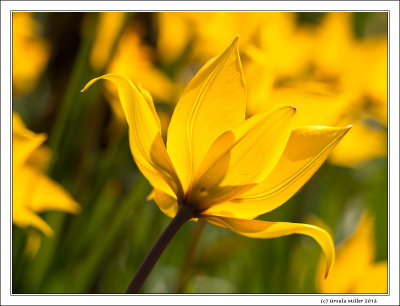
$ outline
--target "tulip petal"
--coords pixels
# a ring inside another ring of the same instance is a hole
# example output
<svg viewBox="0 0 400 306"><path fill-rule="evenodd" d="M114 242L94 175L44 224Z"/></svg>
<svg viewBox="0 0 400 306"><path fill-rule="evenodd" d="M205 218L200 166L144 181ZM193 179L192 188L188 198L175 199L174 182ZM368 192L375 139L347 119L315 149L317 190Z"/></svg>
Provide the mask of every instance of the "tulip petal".
<svg viewBox="0 0 400 306"><path fill-rule="evenodd" d="M23 227L31 225L39 229L48 236L52 236L52 229L35 213L51 210L58 210L76 214L80 212L81 208L63 188L38 170L30 166L24 165L13 169L13 222L19 226Z"/></svg>
<svg viewBox="0 0 400 306"><path fill-rule="evenodd" d="M178 202L176 196L172 194L168 194L162 191L154 189L149 195L146 200L153 200L155 201L157 205L163 213L172 218L175 217L176 214L178 210ZM197 222L199 218L191 218L191 221Z"/></svg>
<svg viewBox="0 0 400 306"><path fill-rule="evenodd" d="M387 288L387 269L385 272L385 262L379 264L373 263L375 255L374 226L374 220L369 212L364 214L358 227L354 234L340 245L336 253L336 260L328 278L324 280L319 276L325 263L324 258L320 260L317 276L317 288L322 293L384 293Z"/></svg>
<svg viewBox="0 0 400 306"><path fill-rule="evenodd" d="M161 132L161 123L155 108L153 99L149 91L142 87L140 83L138 83L137 86L137 88L147 103L154 117L158 127L160 130Z"/></svg>
<svg viewBox="0 0 400 306"><path fill-rule="evenodd" d="M76 214L80 212L81 208L77 202L57 183L35 169L27 166L22 169L24 178L30 178L28 185L33 186L31 197L29 202L26 206L36 212L41 212L49 210L60 210L71 213Z"/></svg>
<svg viewBox="0 0 400 306"><path fill-rule="evenodd" d="M333 93L327 88L326 84L313 82L311 83L302 83L297 86L290 88L280 88L273 91L269 98L270 104L290 105L294 104L298 109L296 120L296 127L317 126L333 126L337 125L339 118L346 110L350 104L347 98Z"/></svg>
<svg viewBox="0 0 400 306"><path fill-rule="evenodd" d="M238 50L238 38L220 55L212 59L204 65L190 82L186 88L176 107L170 122L168 133L167 149L180 177L184 190L188 189L193 176L213 141L224 132L231 129L244 121L246 108L246 90Z"/></svg>
<svg viewBox="0 0 400 306"><path fill-rule="evenodd" d="M267 112L256 115L248 119L242 124L230 131L224 133L214 142L204 159L193 182L193 187L190 192L190 200L194 205L208 206L216 203L220 203L234 198L252 187L263 180L275 166L284 150L291 131L291 123L295 113L295 108L291 107L282 107L271 112Z"/></svg>
<svg viewBox="0 0 400 306"><path fill-rule="evenodd" d="M292 133L285 149L278 163L269 175L258 185L242 194L239 198L229 202L218 204L208 209L205 213L212 214L224 214L228 211L233 215L248 219L252 219L259 215L266 213L274 209L283 204L293 196L310 178L319 168L326 159L331 151L342 138L349 131L350 127L342 128L314 127L296 128Z"/></svg>
<svg viewBox="0 0 400 306"><path fill-rule="evenodd" d="M161 136L158 117L151 99L144 97L128 78L120 75L112 74L109 74L93 79L86 85L82 91L84 91L95 82L100 79L105 79L111 81L117 86L120 100L123 109L129 126L129 132L130 146L132 154L138 167L154 188L169 192L172 190L175 194L182 195L182 189L174 167L169 157Z"/></svg>
<svg viewBox="0 0 400 306"><path fill-rule="evenodd" d="M22 207L15 207L13 204L13 223L20 227L23 227L32 226L38 229L43 232L46 236L50 237L53 236L54 232L53 231L47 223L41 218L33 212L26 209Z"/></svg>
<svg viewBox="0 0 400 306"><path fill-rule="evenodd" d="M331 236L324 230L316 226L305 224L282 222L272 222L256 220L249 220L234 218L201 214L198 216L204 218L208 221L219 226L227 228L238 234L252 238L272 238L295 234L302 234L307 235L316 240L321 247L326 257L326 265L325 276L326 278L333 265L335 254L334 245Z"/></svg>
<svg viewBox="0 0 400 306"><path fill-rule="evenodd" d="M152 193L152 198L163 213L172 218L175 216L178 210L178 206L177 199L172 195L166 193L160 190L154 189Z"/></svg>
<svg viewBox="0 0 400 306"><path fill-rule="evenodd" d="M46 134L37 134L27 129L21 118L17 113L13 112L13 148L18 148L18 150L13 150L13 165L18 166L22 165L29 157L33 152L36 149L44 142L46 138Z"/></svg>
<svg viewBox="0 0 400 306"><path fill-rule="evenodd" d="M388 293L388 264L386 260L381 262L375 263L366 268L362 276L359 281L354 287L352 293L359 294L384 294Z"/></svg>

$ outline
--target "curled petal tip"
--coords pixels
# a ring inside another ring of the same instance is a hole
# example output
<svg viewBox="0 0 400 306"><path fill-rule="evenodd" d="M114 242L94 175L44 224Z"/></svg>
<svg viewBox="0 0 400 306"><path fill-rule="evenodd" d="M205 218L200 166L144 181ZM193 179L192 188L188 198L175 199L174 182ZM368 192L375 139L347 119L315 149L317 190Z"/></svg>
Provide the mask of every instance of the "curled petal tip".
<svg viewBox="0 0 400 306"><path fill-rule="evenodd" d="M238 44L238 43L240 35L237 35L234 39L231 44L231 46L235 45L237 48Z"/></svg>
<svg viewBox="0 0 400 306"><path fill-rule="evenodd" d="M297 107L293 106L290 107L295 111L297 111Z"/></svg>

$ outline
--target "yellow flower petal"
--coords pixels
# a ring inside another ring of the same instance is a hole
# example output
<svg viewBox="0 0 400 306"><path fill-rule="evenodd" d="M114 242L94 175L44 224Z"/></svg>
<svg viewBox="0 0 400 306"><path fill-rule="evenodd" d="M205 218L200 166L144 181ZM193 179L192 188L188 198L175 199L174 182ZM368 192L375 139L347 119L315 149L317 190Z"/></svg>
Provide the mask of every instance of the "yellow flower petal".
<svg viewBox="0 0 400 306"><path fill-rule="evenodd" d="M267 110L268 109L273 107L270 97L274 89L274 82L276 81L276 77L273 72L271 66L267 64L259 54L261 51L253 45L251 45L246 47L245 51L245 55L249 58L243 66L244 70L244 74L248 91L248 98L246 112L246 119L256 114ZM297 101L298 100L293 100L290 102Z"/></svg>
<svg viewBox="0 0 400 306"><path fill-rule="evenodd" d="M32 226L42 231L47 237L53 236L54 232L53 231L47 223L41 218L33 212L28 210L23 207L19 207L13 204L13 223L20 227L23 227Z"/></svg>
<svg viewBox="0 0 400 306"><path fill-rule="evenodd" d="M137 88L146 101L154 117L158 127L160 130L161 132L161 123L158 115L155 108L153 99L149 91L142 87L142 86L139 82L137 85Z"/></svg>
<svg viewBox="0 0 400 306"><path fill-rule="evenodd" d="M373 264L366 268L363 275L359 280L358 284L354 288L352 293L359 294L379 294L388 293L388 266L387 261L384 261Z"/></svg>
<svg viewBox="0 0 400 306"><path fill-rule="evenodd" d="M339 143L337 147L332 153L329 160L333 164L351 167L357 166L361 163L375 158L382 157L387 155L387 134L386 130L379 130L371 127L361 122L356 122L353 127L351 132Z"/></svg>
<svg viewBox="0 0 400 306"><path fill-rule="evenodd" d="M337 126L338 121L343 112L349 107L349 100L344 97L333 94L329 88L324 88L324 84L312 82L308 83L301 83L298 85L291 88L283 88L275 89L270 96L270 102L273 106L274 104L291 105L295 105L298 109L296 120L296 127L313 126Z"/></svg>
<svg viewBox="0 0 400 306"><path fill-rule="evenodd" d="M18 148L17 150L13 150L13 165L18 166L23 164L33 152L36 149L44 142L46 138L46 134L37 134L27 129L25 125L20 117L17 113L13 112L13 148Z"/></svg>
<svg viewBox="0 0 400 306"><path fill-rule="evenodd" d="M283 222L271 222L256 220L249 220L234 218L201 214L201 217L212 223L222 227L225 227L241 235L253 238L272 238L295 234L302 234L307 235L316 240L321 247L326 257L326 262L325 277L327 276L333 264L335 255L334 244L329 234L324 230L318 227L312 225Z"/></svg>
<svg viewBox="0 0 400 306"><path fill-rule="evenodd" d="M99 71L103 69L108 60L112 50L113 45L123 25L126 14L125 12L102 12L99 16L98 29L96 33L96 37L94 41L90 56L90 61L91 65L95 70Z"/></svg>
<svg viewBox="0 0 400 306"><path fill-rule="evenodd" d="M37 169L42 171L43 173L47 168L49 163L52 156L52 152L51 152L50 148L45 145L41 145L41 146L34 150L27 160L26 163Z"/></svg>
<svg viewBox="0 0 400 306"><path fill-rule="evenodd" d="M213 206L206 211L206 213L217 214L224 214L228 211L233 215L251 219L257 216L268 212L283 204L293 196L311 177L319 168L326 159L331 151L347 132L350 128L307 127L297 129L292 132L284 152L276 166L270 174L258 185L241 195L239 199Z"/></svg>
<svg viewBox="0 0 400 306"><path fill-rule="evenodd" d="M84 91L99 79L105 79L111 81L117 86L120 100L123 109L129 126L129 135L131 151L137 165L141 171L153 187L168 193L172 190L176 195L182 195L182 189L174 167L169 157L163 141L161 135L158 117L152 104L152 100L146 99L142 95L129 79L123 76L114 74L108 74L94 79L86 85L82 91Z"/></svg>
<svg viewBox="0 0 400 306"><path fill-rule="evenodd" d="M176 214L178 210L178 203L176 198L175 195L165 193L165 192L158 190L154 189L149 195L146 200L153 200L155 201L157 205L163 213L172 218L175 217ZM191 221L197 222L199 218L192 218Z"/></svg>
<svg viewBox="0 0 400 306"><path fill-rule="evenodd" d="M167 146L168 151L180 177L184 190L188 189L194 173L199 166L210 146L216 138L226 131L231 129L244 121L246 106L246 90L238 50L238 41L237 39L219 56L211 60L204 66L200 70L187 86L175 109L169 126Z"/></svg>
<svg viewBox="0 0 400 306"><path fill-rule="evenodd" d="M314 48L310 51L315 51L312 58L317 69L329 76L335 76L341 73L353 64L349 55L351 55L354 48L354 41L352 28L353 14L349 12L330 12L325 15L314 43Z"/></svg>
<svg viewBox="0 0 400 306"><path fill-rule="evenodd" d="M36 213L54 209L72 213L79 213L81 209L78 203L76 203L68 193L60 186L38 170L28 165L13 168L13 223L21 227L32 226L36 227L48 236L52 236L53 232L46 222L41 219Z"/></svg>
<svg viewBox="0 0 400 306"><path fill-rule="evenodd" d="M112 60L107 71L111 73L121 74L125 75L136 84L139 80L143 85L151 94L157 100L165 102L171 102L175 94L176 89L174 84L168 76L154 65L154 56L155 56L153 48L144 42L142 27L138 24L134 22L128 24L121 37ZM106 85L107 90L114 94L114 91L110 87Z"/></svg>
<svg viewBox="0 0 400 306"><path fill-rule="evenodd" d="M49 42L43 39L40 34L43 25L34 19L33 12L12 12L12 42L13 46L12 50L13 54L12 58L13 62L12 76L13 80L12 84L13 88L13 95L22 94L29 92L35 88L38 82L40 76L46 67L50 54L51 50Z"/></svg>
<svg viewBox="0 0 400 306"><path fill-rule="evenodd" d="M157 30L158 32L157 39L158 37L157 46L158 58L163 62L171 63L177 60L184 50L188 43L191 37L192 33L192 28L182 19L181 14L183 13L169 12L158 12L157 17L159 26Z"/></svg>
<svg viewBox="0 0 400 306"><path fill-rule="evenodd" d="M284 150L291 131L291 122L295 114L295 108L291 107L283 107L271 112L267 112L253 116L237 127L230 131L225 132L214 142L199 169L193 182L193 189L191 189L189 203L204 206L208 206L217 203L229 200L252 187L263 180L275 166Z"/></svg>
<svg viewBox="0 0 400 306"><path fill-rule="evenodd" d="M338 249L335 263L331 272L328 278L324 280L320 277L320 272L323 268L324 260L320 260L318 272L316 276L316 282L318 290L322 293L387 293L387 262L374 263L375 252L374 233L374 221L372 217L369 213L365 213L354 235L349 239Z"/></svg>
<svg viewBox="0 0 400 306"><path fill-rule="evenodd" d="M153 194L153 198L157 205L163 213L172 218L176 215L178 208L177 199L172 195L166 193L160 190L154 189L152 193Z"/></svg>
<svg viewBox="0 0 400 306"><path fill-rule="evenodd" d="M34 191L31 195L31 198L29 204L27 202L27 207L36 212L41 212L49 210L59 210L75 214L79 213L81 210L81 208L77 202L57 183L49 178L45 175L33 168L26 166L23 170L24 177L31 177L30 185L34 186Z"/></svg>

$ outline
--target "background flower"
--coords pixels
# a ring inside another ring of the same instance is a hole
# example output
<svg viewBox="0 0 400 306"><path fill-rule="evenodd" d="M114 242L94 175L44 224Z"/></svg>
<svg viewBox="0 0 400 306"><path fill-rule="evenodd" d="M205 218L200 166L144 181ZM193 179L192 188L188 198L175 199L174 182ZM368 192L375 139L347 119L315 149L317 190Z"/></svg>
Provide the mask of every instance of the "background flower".
<svg viewBox="0 0 400 306"><path fill-rule="evenodd" d="M337 254L336 261L333 267L331 275L326 280L322 280L318 274L316 278L318 290L322 293L350 293L367 294L388 293L388 265L386 261L375 262L375 238L373 234L374 225L372 216L368 213L364 213L354 234L345 241L339 247ZM322 272L324 267L322 258L319 270Z"/></svg>
<svg viewBox="0 0 400 306"><path fill-rule="evenodd" d="M43 134L36 134L26 128L23 122L18 114L13 113L13 214L13 223L22 228L33 227L41 231L47 236L53 236L54 232L51 228L38 214L45 211L52 210L59 210L75 214L79 213L81 208L62 187L43 173L49 161L50 153L47 147L42 144L47 137ZM40 236L36 235L31 231L29 237L27 247L31 257L35 255L40 240Z"/></svg>

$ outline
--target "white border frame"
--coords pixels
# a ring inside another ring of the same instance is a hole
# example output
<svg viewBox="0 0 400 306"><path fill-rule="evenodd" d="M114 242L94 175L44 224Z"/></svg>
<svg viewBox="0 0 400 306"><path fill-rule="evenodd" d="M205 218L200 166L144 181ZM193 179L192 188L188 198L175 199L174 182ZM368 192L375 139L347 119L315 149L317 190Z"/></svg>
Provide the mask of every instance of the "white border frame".
<svg viewBox="0 0 400 306"><path fill-rule="evenodd" d="M250 304L259 305L264 304L284 305L288 304L305 305L316 305L325 304L325 300L334 299L338 300L342 298L349 304L348 300L354 298L365 300L365 298L376 298L379 305L397 305L399 301L399 183L399 27L399 2L395 1L249 1L196 1L154 1L148 2L140 1L34 1L1 1L1 8L1 192L1 305L70 305L74 304L97 305L161 304L165 305L204 304L220 304L241 305ZM11 184L10 180L11 142L11 110L10 41L11 27L10 12L14 10L66 11L115 10L149 11L174 10L227 10L284 10L289 7L293 11L363 11L386 10L390 11L389 39L390 55L389 83L390 93L389 101L390 105L389 121L390 149L389 173L390 191L389 197L390 209L389 221L390 227L390 246L389 250L390 266L390 295L383 296L369 295L264 295L139 295L132 296L112 295L10 295L11 284L10 279L10 216Z"/></svg>

